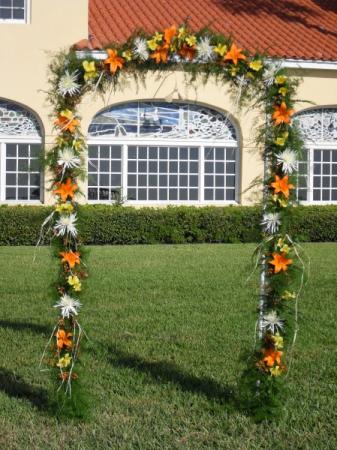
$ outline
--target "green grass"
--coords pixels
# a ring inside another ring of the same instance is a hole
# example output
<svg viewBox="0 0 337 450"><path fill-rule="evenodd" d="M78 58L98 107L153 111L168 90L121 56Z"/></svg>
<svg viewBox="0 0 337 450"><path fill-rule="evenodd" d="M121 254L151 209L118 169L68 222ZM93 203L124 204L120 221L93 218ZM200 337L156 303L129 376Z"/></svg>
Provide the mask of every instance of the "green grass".
<svg viewBox="0 0 337 450"><path fill-rule="evenodd" d="M92 247L88 259L90 274L81 320L93 343L82 356L86 375L82 382L90 397L91 417L87 423L60 421L46 412L47 394L51 382L48 374L38 371L39 359L53 326L55 314L52 308L48 286L56 276L56 264L46 247L38 251L36 261L32 262L34 249L29 247L0 247L0 343L0 448L5 449L201 449L337 449L336 427L337 419L337 350L336 327L337 299L337 244L309 244L305 247L311 259L311 276L300 305L300 329L292 369L288 377L288 397L282 419L278 424L256 424L234 406L238 379L243 368L242 353L253 346L255 311L257 300L255 281L245 285L254 245L227 245Z"/></svg>

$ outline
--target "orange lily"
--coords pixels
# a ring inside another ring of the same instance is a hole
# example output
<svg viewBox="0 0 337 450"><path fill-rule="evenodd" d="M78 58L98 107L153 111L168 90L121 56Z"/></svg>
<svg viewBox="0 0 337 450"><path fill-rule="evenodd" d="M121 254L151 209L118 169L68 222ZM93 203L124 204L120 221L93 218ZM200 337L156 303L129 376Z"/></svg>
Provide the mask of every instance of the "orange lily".
<svg viewBox="0 0 337 450"><path fill-rule="evenodd" d="M60 252L60 256L62 256L63 257L61 261L62 263L65 262L68 264L71 269L74 268L75 264L80 264L80 253L78 252L68 251L70 252Z"/></svg>
<svg viewBox="0 0 337 450"><path fill-rule="evenodd" d="M61 349L64 347L70 347L72 346L72 342L70 338L72 335L72 333L70 332L66 333L65 330L61 329L59 330L58 330L56 335L57 339L57 347Z"/></svg>
<svg viewBox="0 0 337 450"><path fill-rule="evenodd" d="M67 178L66 183L59 183L61 182L56 183L57 187L53 192L54 195L58 194L61 198L64 203L66 201L68 197L73 198L74 196L75 191L79 189L76 183L73 184L71 178Z"/></svg>
<svg viewBox="0 0 337 450"><path fill-rule="evenodd" d="M278 273L282 271L286 271L288 269L288 265L291 265L293 262L293 260L286 257L286 253L284 253L280 254L276 252L272 253L273 259L269 261L269 264L274 266L274 273Z"/></svg>
<svg viewBox="0 0 337 450"><path fill-rule="evenodd" d="M277 175L275 175L275 182L272 182L270 186L274 189L274 194L278 194L280 191L287 198L289 198L290 193L289 192L290 189L294 189L294 185L292 184L288 184L288 175L287 175L282 178L281 178Z"/></svg>
<svg viewBox="0 0 337 450"><path fill-rule="evenodd" d="M224 58L225 61L233 61L233 62L235 66L237 65L239 60L246 60L246 56L242 53L242 49L237 47L235 43L233 43L230 49L226 54Z"/></svg>
<svg viewBox="0 0 337 450"><path fill-rule="evenodd" d="M275 363L276 362L279 366L281 363L281 356L283 352L279 351L276 351L272 349L264 349L263 352L265 357L263 358L263 362L269 367L273 367Z"/></svg>
<svg viewBox="0 0 337 450"><path fill-rule="evenodd" d="M159 64L160 62L167 63L168 56L169 46L168 44L164 44L162 45L157 47L157 48L150 56L150 58L155 59L156 63Z"/></svg>
<svg viewBox="0 0 337 450"><path fill-rule="evenodd" d="M110 72L114 74L118 69L122 69L123 66L125 62L125 58L119 57L116 50L108 49L107 50L108 56L109 57L104 60L104 64L108 64L110 67Z"/></svg>
<svg viewBox="0 0 337 450"><path fill-rule="evenodd" d="M80 123L78 119L71 117L73 116L68 117L64 115L61 113L58 118L58 119L54 121L54 124L58 126L62 131L69 131L70 133L74 133L76 128L80 125Z"/></svg>
<svg viewBox="0 0 337 450"><path fill-rule="evenodd" d="M275 126L280 125L278 124L284 123L289 124L291 120L291 116L295 113L293 109L288 109L286 104L284 101L279 105L274 105L273 107L275 111L274 112L272 116L272 118L274 121Z"/></svg>
<svg viewBox="0 0 337 450"><path fill-rule="evenodd" d="M179 55L186 59L191 60L195 57L196 49L195 45L191 46L184 44L179 51Z"/></svg>
<svg viewBox="0 0 337 450"><path fill-rule="evenodd" d="M172 40L172 39L176 34L177 30L175 26L171 26L171 27L164 30L164 39L167 44L170 44Z"/></svg>

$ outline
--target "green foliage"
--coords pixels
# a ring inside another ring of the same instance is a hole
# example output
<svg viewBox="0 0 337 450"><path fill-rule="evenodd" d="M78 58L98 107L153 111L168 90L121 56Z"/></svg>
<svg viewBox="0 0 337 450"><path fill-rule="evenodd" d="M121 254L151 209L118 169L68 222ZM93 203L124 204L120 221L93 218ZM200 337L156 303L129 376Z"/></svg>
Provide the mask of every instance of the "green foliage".
<svg viewBox="0 0 337 450"><path fill-rule="evenodd" d="M105 205L86 205L80 207L79 222L78 226L83 244L150 244L165 243L169 244L190 243L217 243L258 242L260 237L260 225L261 211L260 207L189 207L145 208L137 209L130 207L120 207ZM0 245L35 245L39 236L41 225L45 218L52 212L52 207L32 206L0 206ZM298 241L319 242L337 241L337 206L308 206L294 208L288 232ZM45 244L50 243L47 239Z"/></svg>

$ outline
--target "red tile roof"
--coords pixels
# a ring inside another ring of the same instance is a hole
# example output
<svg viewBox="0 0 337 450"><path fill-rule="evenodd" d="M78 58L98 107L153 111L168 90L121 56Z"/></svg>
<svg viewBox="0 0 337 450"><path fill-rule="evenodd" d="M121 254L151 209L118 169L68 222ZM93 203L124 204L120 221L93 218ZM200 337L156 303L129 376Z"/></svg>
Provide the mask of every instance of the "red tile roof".
<svg viewBox="0 0 337 450"><path fill-rule="evenodd" d="M206 26L216 31L225 34L232 34L239 45L252 51L258 50L265 51L274 56L301 59L324 60L337 60L337 0L332 0L89 0L89 41L85 39L78 43L78 48L99 48L112 41L124 41L136 30L141 28L148 32L163 29L173 24L180 24L187 19L190 26L194 31Z"/></svg>

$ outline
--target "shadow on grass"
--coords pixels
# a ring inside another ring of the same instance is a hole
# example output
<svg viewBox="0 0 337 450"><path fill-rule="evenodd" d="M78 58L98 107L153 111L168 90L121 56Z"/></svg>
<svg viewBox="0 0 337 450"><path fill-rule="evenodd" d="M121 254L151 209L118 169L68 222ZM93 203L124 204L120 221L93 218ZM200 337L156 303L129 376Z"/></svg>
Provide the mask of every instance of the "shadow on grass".
<svg viewBox="0 0 337 450"><path fill-rule="evenodd" d="M28 384L19 376L5 368L0 367L0 390L9 396L9 397L26 399L34 406L41 410L46 410L48 407L48 398L47 391L41 388L37 388L32 386Z"/></svg>
<svg viewBox="0 0 337 450"><path fill-rule="evenodd" d="M34 323L4 320L0 320L0 328L16 330L17 331L32 331L38 333L43 334L47 336L51 333L51 327Z"/></svg>
<svg viewBox="0 0 337 450"><path fill-rule="evenodd" d="M157 383L165 383L170 382L175 384L185 391L203 394L209 399L228 406L229 407L237 407L237 398L234 388L220 383L208 377L198 377L187 373L181 369L174 363L166 361L150 361L142 358L134 354L129 354L120 350L108 346L106 350L108 353L108 362L116 367L123 367L130 368L143 373L149 376L151 380Z"/></svg>

